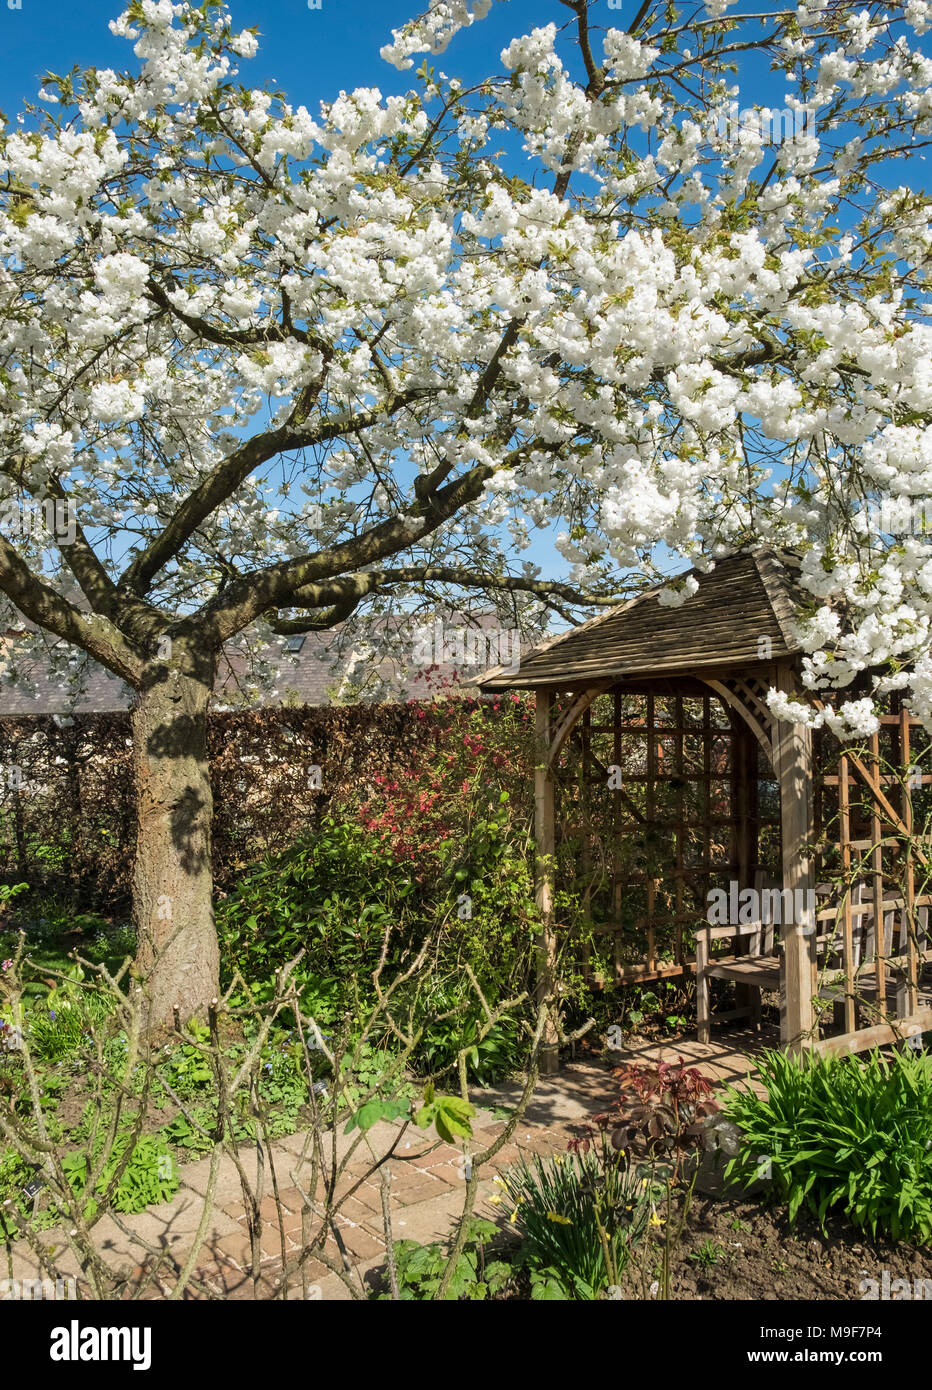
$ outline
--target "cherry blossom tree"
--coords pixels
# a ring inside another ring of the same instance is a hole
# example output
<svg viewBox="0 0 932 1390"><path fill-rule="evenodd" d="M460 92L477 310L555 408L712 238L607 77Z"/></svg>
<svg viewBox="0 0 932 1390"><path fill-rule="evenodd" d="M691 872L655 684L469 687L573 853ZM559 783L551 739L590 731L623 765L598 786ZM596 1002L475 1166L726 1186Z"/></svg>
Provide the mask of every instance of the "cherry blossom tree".
<svg viewBox="0 0 932 1390"><path fill-rule="evenodd" d="M837 728L869 727L872 700L844 696L860 673L874 671L875 694L896 686L932 724L932 551L913 505L932 493L932 331L926 319L925 278L932 242L929 201L917 185L932 120L932 61L922 50L931 4L771 8L550 0L547 22L488 57L487 77L468 87L431 65L491 10L491 0L443 0L394 35L382 55L412 79L402 96L357 89L314 110L241 83L237 68L258 46L222 7L136 0L111 27L134 44L135 67L47 77L36 104L0 133L0 497L21 518L52 503L62 527L7 526L0 540L0 592L63 651L83 651L131 685L139 822L133 903L152 1022L201 1010L217 988L205 719L220 653L239 634L323 631L393 599L478 594L586 615L678 558L704 574L728 548L762 541L796 548L812 610L803 625L807 678ZM541 527L554 526L566 577L550 582L520 556ZM686 603L697 582L672 579L664 599Z"/></svg>

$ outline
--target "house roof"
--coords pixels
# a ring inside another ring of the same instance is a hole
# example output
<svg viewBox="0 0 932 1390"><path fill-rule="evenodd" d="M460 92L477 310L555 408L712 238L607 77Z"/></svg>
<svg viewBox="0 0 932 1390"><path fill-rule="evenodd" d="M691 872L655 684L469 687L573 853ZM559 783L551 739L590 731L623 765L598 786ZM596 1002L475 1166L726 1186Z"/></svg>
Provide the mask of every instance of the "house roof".
<svg viewBox="0 0 932 1390"><path fill-rule="evenodd" d="M276 639L261 656L270 678L248 699L241 694L248 663L245 651L233 644L224 651L215 686L215 702L220 705L244 703L254 706L328 705L336 698L353 699L362 686L363 697L396 700L429 698L438 687L472 686L471 677L486 664L494 648L481 659L475 654L451 639L465 631L464 623L480 632L498 632L498 621L492 614L466 617L451 611L432 624L422 615L399 613L384 616L367 625L349 625L306 635L298 652L288 653L288 639ZM74 655L73 680L54 674L51 662L39 651L15 653L16 635L37 629L24 618L0 640L0 673L13 666L24 681L17 685L0 680L0 716L108 713L129 709L133 692L123 681L80 652ZM424 645L418 634L431 633L430 659L412 659L413 648ZM374 653L368 645L371 637L381 638Z"/></svg>
<svg viewBox="0 0 932 1390"><path fill-rule="evenodd" d="M0 716L29 715L68 715L78 713L108 713L128 708L130 692L120 679L95 663L89 661L73 685L68 680L56 678L42 658L23 655L15 660L15 669L26 685L0 684Z"/></svg>
<svg viewBox="0 0 932 1390"><path fill-rule="evenodd" d="M678 606L660 604L658 596L666 584L659 584L579 626L537 645L522 658L518 672L497 666L476 681L482 690L578 685L605 678L626 679L690 674L702 670L749 666L796 655L800 648L792 633L801 598L796 582L798 565L792 557L761 548L737 553L718 561L711 572L688 571L698 582L698 590ZM767 658L762 657L761 638L770 639Z"/></svg>
<svg viewBox="0 0 932 1390"><path fill-rule="evenodd" d="M269 669L270 680L249 703L261 705L299 704L328 705L346 682L354 685L377 667L385 698L406 698L409 686L423 695L428 693L423 681L405 681L383 661L366 662L352 642L347 642L342 650L333 648L332 634L309 633L299 652L289 656L285 639L277 642L262 656ZM56 675L40 653L17 656L14 665L24 684L0 683L0 716L105 713L129 709L133 692L121 679L81 654L74 663L74 681ZM219 705L237 704L242 700L241 688L247 664L244 653L233 649L220 661L214 696Z"/></svg>

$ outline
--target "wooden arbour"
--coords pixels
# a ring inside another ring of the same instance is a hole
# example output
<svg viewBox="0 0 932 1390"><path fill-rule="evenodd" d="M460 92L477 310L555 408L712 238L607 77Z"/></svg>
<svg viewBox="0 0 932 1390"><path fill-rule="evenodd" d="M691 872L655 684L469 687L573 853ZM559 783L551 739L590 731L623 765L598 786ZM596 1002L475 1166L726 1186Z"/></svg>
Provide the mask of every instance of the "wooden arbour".
<svg viewBox="0 0 932 1390"><path fill-rule="evenodd" d="M614 941L614 983L622 984L689 973L696 963L693 949L684 946L684 929L704 914L696 902L685 902L687 881L733 873L747 883L757 867L757 844L749 844L748 828L762 820L756 804L757 752L763 755L765 778L775 757L782 759L782 778L774 772L780 791L780 814L771 818L778 830L782 820L790 823L778 850L789 858L783 886L809 888L811 875L800 858L811 834L811 814L796 818L798 783L806 781L806 771L793 761L811 747L808 738L776 738L765 700L766 681L787 680L780 671L765 669L743 679L727 673L662 682L597 682L583 690L538 689L537 820L536 834L539 853L538 902L545 921L544 955L550 957L541 978L551 979L560 927L552 918L558 855L560 756L573 747L573 732L582 730L582 766L590 760L586 722L601 699L627 696L642 700L649 711L645 727L648 773L633 773L633 780L646 783L650 816L650 789L663 775L656 772L653 739L676 743L679 755L668 779L675 783L683 773L683 744L692 737L702 746L705 768L692 779L704 787L698 801L707 807L696 823L705 863L686 865L682 846L688 824L682 812L683 786L676 793L681 809L670 825L675 846L673 911L657 912L652 882L647 882L647 918L632 925L646 930L646 960L636 964L622 962L620 922L601 929ZM793 942L803 923L784 932L784 950L792 971L794 962L799 976L795 988L788 975L786 1016L788 1045L799 1046L812 1029L811 1006L816 966L805 942ZM732 842L731 856L714 865L709 854L711 816L712 787L727 783L732 786L731 805L721 819ZM692 729L683 721L655 727L651 713L661 699L680 711L685 701L703 707L702 724ZM655 926L661 918L674 927L673 955L658 959ZM727 766L709 766L713 744L728 740L734 750ZM617 720L612 735L616 745L634 731ZM721 714L717 725L710 720L710 706L714 700ZM619 791L631 785L632 773L623 771ZM622 883L613 883L616 896Z"/></svg>
<svg viewBox="0 0 932 1390"><path fill-rule="evenodd" d="M797 610L791 562L761 551L731 556L699 579L699 591L681 606L663 606L655 589L529 652L518 671L490 671L481 682L484 689L530 688L537 694L536 816L538 904L542 920L538 979L542 993L554 987L561 930L554 907L562 864L571 849L577 855L571 881L596 939L611 938L611 984L696 972L695 933L704 921L712 886L728 880L744 889L768 880L795 910L780 926L778 949L782 1040L789 1049L856 1050L932 1028L932 991L922 977L929 964L926 880L932 849L917 848L910 789L875 749L835 747L818 735L818 757L810 727L773 718L767 696L775 688L796 701L806 701L791 619ZM899 760L909 762L916 721L899 708L887 716ZM754 958L722 976L753 982ZM558 1034L551 1028L545 1056L556 1066ZM633 846L625 872L617 869L621 845ZM913 768L912 779L932 789L932 774ZM609 902L592 912L592 883ZM663 863L662 875L651 869L650 854ZM760 977L773 978L772 957ZM838 1032L824 1037L830 1016Z"/></svg>

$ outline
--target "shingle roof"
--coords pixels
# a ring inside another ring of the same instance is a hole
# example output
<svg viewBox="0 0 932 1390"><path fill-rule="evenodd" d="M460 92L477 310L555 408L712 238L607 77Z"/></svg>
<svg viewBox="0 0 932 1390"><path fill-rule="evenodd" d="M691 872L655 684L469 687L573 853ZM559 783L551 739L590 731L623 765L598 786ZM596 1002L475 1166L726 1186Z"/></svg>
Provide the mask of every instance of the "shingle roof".
<svg viewBox="0 0 932 1390"><path fill-rule="evenodd" d="M276 640L262 656L272 678L250 703L261 705L329 705L335 697L352 698L355 688L368 682L371 696L385 700L429 697L437 683L461 680L465 686L477 668L459 667L440 653L430 675L409 659L416 632L425 630L425 617L399 613L378 619L370 630L363 625L307 634L299 652L289 656L285 639ZM133 692L123 681L90 659L79 654L75 668L84 678L74 684L52 675L49 663L39 654L22 654L15 658L16 667L31 688L0 682L0 716L105 713L129 709ZM221 661L214 693L218 704L238 703L246 659L243 651L231 646ZM384 646L398 655L370 655L366 637L380 627ZM444 629L448 634L466 621L462 614L446 613ZM498 622L491 614L470 619L480 630ZM34 625L23 619L17 629L35 631ZM0 636L0 675L4 663Z"/></svg>
<svg viewBox="0 0 932 1390"><path fill-rule="evenodd" d="M793 635L793 622L798 613L800 598L795 583L795 561L766 549L737 553L718 561L711 573L689 572L698 580L698 590L679 606L660 605L658 595L664 585L658 585L585 623L533 648L521 661L517 672L494 667L476 682L484 690L574 685L609 677L623 679L661 675L685 675L701 669L748 666L762 662L762 649L771 661L795 655L800 649ZM769 639L769 648L761 646L761 638Z"/></svg>
<svg viewBox="0 0 932 1390"><path fill-rule="evenodd" d="M133 691L119 678L89 659L81 658L82 679L74 685L51 674L49 666L40 655L17 657L16 666L29 685L16 687L0 681L0 716L51 714L103 713L129 709ZM296 660L286 655L284 642L277 644L263 657L271 670L271 684L258 695L256 703L264 705L297 704L328 705L344 680L362 677L357 653L352 643L336 653L326 634L309 634ZM220 704L236 703L239 697L240 683L245 662L240 653L232 652L220 664L214 695ZM379 673L391 693L386 698L406 696L406 683L400 682L387 665ZM421 681L420 693L427 693Z"/></svg>
<svg viewBox="0 0 932 1390"><path fill-rule="evenodd" d="M17 659L16 668L30 684L27 688L0 683L0 716L46 714L108 713L128 708L131 693L121 679L89 660L80 685L72 688L66 680L60 681L51 675L47 665L41 659L23 656Z"/></svg>

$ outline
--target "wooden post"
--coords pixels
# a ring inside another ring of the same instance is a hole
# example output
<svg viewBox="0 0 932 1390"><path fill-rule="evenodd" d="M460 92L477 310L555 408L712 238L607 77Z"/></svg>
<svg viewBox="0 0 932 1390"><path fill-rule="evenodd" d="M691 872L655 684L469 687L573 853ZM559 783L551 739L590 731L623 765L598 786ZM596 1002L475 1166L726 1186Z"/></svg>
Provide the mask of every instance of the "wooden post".
<svg viewBox="0 0 932 1390"><path fill-rule="evenodd" d="M581 840L579 859L582 876L582 910L585 918L591 918L592 878L592 860L589 828L592 822L590 785L591 741L589 730L591 722L591 708L584 711L579 726L581 733L578 763L576 808L579 820L584 828ZM591 941L587 938L582 947L583 976L586 982L601 987L601 968L597 966L597 973L591 969Z"/></svg>
<svg viewBox="0 0 932 1390"><path fill-rule="evenodd" d="M735 710L731 710L731 795L730 799L731 831L730 859L740 889L752 887L755 883L756 856L753 851L751 841L754 828L751 824L749 762L749 742L753 742L753 735ZM761 991L752 986L735 983L735 1002L737 1010L747 1009L755 1026L759 1026ZM735 939L734 950L737 955L748 953L750 938L740 936Z"/></svg>
<svg viewBox="0 0 932 1390"><path fill-rule="evenodd" d="M684 714L682 693L676 693L674 706L676 726L675 745L675 771L677 782L675 801L676 826L675 831L675 912L676 916L675 937L675 960L678 965L683 965L685 958L683 943L685 840L683 820L685 808L684 786Z"/></svg>
<svg viewBox="0 0 932 1390"><path fill-rule="evenodd" d="M553 912L553 858L555 851L555 825L554 782L549 760L552 734L553 693L539 689L536 694L535 834L537 856L536 873L536 900L541 919L541 926L537 954L537 1003L554 994L556 983L557 946ZM539 1071L544 1075L554 1075L559 1069L559 1043L557 1030L553 1021L548 1019L543 1032Z"/></svg>
<svg viewBox="0 0 932 1390"><path fill-rule="evenodd" d="M915 877L912 839L913 831L913 814L910 783L911 779L910 716L905 706L900 707L900 757L904 781L902 795L902 816L904 824L905 890L905 903L903 919L907 929L907 962L904 994L906 998L901 1012L911 1016L918 1009L918 925L915 906Z"/></svg>
<svg viewBox="0 0 932 1390"><path fill-rule="evenodd" d="M697 1034L699 1043L708 1044L711 1040L711 1011L709 978L707 972L710 961L710 946L708 929L700 925L696 935L696 989L697 1011Z"/></svg>
<svg viewBox="0 0 932 1390"><path fill-rule="evenodd" d="M843 753L839 760L839 831L842 867L844 878L844 894L842 910L842 941L845 978L845 993L842 1012L842 1027L845 1034L855 1032L857 1025L857 1017L854 982L854 947L851 903L853 888L851 877L849 764L847 756Z"/></svg>
<svg viewBox="0 0 932 1390"><path fill-rule="evenodd" d="M813 1045L815 1029L813 1000L816 988L816 954L813 868L808 856L808 844L813 834L813 767L811 730L804 725L775 720L774 735L776 772L780 789L784 904L789 889L794 907L791 924L782 926L784 1006L781 1010L782 1041L790 1051L799 1052ZM780 664L777 675L777 687L791 695L798 694L792 666Z"/></svg>
<svg viewBox="0 0 932 1390"><path fill-rule="evenodd" d="M884 893L883 872L883 830L876 795L871 794L872 886L874 944L877 996L877 1003L880 1017L885 1019L887 1015L886 954L887 950L883 902ZM871 739L871 765L873 786L879 791L881 771L879 734L875 732Z"/></svg>
<svg viewBox="0 0 932 1390"><path fill-rule="evenodd" d="M655 698L652 692L648 692L646 701L647 745L645 804L645 809L648 826L653 832L655 812L655 786L658 773L658 742L655 726ZM656 962L654 913L655 907L656 879L649 863L646 889L647 929L647 963L648 971L654 971Z"/></svg>

